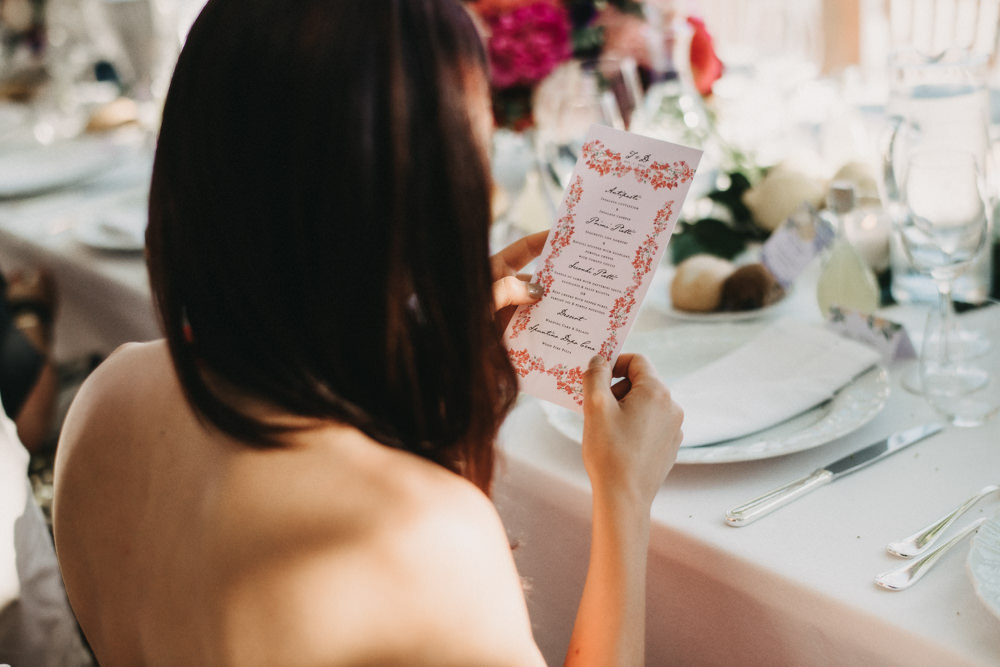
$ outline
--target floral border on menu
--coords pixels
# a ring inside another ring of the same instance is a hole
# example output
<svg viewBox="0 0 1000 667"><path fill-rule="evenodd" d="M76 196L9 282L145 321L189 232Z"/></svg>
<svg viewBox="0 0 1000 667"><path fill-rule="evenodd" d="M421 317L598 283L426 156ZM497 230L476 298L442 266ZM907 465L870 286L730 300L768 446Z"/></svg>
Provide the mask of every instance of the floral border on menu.
<svg viewBox="0 0 1000 667"><path fill-rule="evenodd" d="M662 163L654 162L647 166L639 166L631 164L622 158L622 154L609 149L599 140L593 140L583 145L582 154L586 166L602 176L613 175L620 178L627 174L632 174L640 184L649 184L656 190L664 187L672 189L693 179L694 169L684 161Z"/></svg>
<svg viewBox="0 0 1000 667"><path fill-rule="evenodd" d="M551 249L543 266L536 276L535 281L543 287L543 294L548 292L554 281L552 274L554 260L569 243L574 233L575 225L575 207L579 202L583 192L582 177L578 175L569 188L565 201L566 205L566 213L557 221L551 239ZM526 329L536 302L525 306L520 309L509 336L512 339Z"/></svg>
<svg viewBox="0 0 1000 667"><path fill-rule="evenodd" d="M639 167L623 161L621 153L610 150L598 139L584 144L582 154L586 166L602 176L612 175L618 178L631 174L642 184L648 184L655 190L666 187L672 189L693 179L694 171L684 160L671 163L652 162L648 167ZM638 248L632 262L634 280L623 295L616 299L611 310L608 329L609 335L602 344L599 353L609 361L619 344L617 333L627 322L632 310L637 304L636 295L645 277L653 269L653 262L659 250L659 237L669 228L674 202L669 200L658 212L653 222L653 229ZM523 378L534 372L554 377L557 390L566 393L580 406L583 401L582 383L584 371L579 367L569 367L562 364L547 369L541 356L531 354L525 349L509 350L509 356L518 375ZM566 211L554 227L550 252L536 279L546 294L555 280L552 275L554 260L570 242L574 232L575 208L583 195L582 177L578 175L568 189L565 201ZM508 337L514 339L527 328L535 303L520 309Z"/></svg>
<svg viewBox="0 0 1000 667"><path fill-rule="evenodd" d="M583 402L583 370L579 367L570 367L560 364L552 368L546 368L540 356L530 354L526 349L510 350L509 355L517 373L521 377L525 377L534 371L553 377L556 381L556 389L567 394L580 406Z"/></svg>
<svg viewBox="0 0 1000 667"><path fill-rule="evenodd" d="M633 281L624 294L616 299L610 312L609 335L602 345L599 353L609 361L618 344L617 331L628 321L628 317L637 302L636 295L645 277L653 269L653 262L659 249L658 241L661 234L668 229L672 212L673 201L668 201L665 206L658 211L653 223L653 230L638 248L632 262L633 270Z"/></svg>

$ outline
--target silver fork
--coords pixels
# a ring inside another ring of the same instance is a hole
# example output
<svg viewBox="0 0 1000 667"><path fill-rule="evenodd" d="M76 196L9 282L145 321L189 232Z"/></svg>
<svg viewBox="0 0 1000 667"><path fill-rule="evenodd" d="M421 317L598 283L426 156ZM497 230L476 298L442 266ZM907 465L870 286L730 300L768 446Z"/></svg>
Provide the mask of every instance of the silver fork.
<svg viewBox="0 0 1000 667"><path fill-rule="evenodd" d="M889 553L905 558L909 558L920 555L933 546L945 530L954 523L957 519L981 500L1000 489L1000 485L987 485L950 512L925 528L908 537L890 543L886 546Z"/></svg>
<svg viewBox="0 0 1000 667"><path fill-rule="evenodd" d="M904 566L881 573L875 577L875 583L882 588L894 591L904 590L920 579L947 552L966 537L976 531L986 522L987 518L983 516L961 529L962 530L948 541L918 558L907 562Z"/></svg>

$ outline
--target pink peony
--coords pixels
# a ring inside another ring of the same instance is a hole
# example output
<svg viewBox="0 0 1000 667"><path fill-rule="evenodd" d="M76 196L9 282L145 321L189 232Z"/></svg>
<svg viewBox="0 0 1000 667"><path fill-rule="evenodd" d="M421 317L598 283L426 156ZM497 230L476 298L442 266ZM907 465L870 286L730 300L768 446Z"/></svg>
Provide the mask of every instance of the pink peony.
<svg viewBox="0 0 1000 667"><path fill-rule="evenodd" d="M493 82L496 88L502 89L518 86L532 86L543 79L559 64L571 57L570 29L569 16L564 8L541 0L492 17L489 22L491 34L488 46Z"/></svg>
<svg viewBox="0 0 1000 667"><path fill-rule="evenodd" d="M467 3L479 15L485 17L492 17L500 14L509 12L518 8L528 5L538 0L473 0Z"/></svg>

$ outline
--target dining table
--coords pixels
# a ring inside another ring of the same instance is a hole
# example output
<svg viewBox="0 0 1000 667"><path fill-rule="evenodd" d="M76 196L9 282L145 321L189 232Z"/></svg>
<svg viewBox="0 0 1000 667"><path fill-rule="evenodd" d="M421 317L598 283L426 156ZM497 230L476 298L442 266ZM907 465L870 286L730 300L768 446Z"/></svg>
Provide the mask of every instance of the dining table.
<svg viewBox="0 0 1000 667"><path fill-rule="evenodd" d="M1000 483L1000 417L975 428L951 427L871 466L818 489L750 525L735 527L726 522L726 511L898 430L939 419L924 398L901 387L907 361L886 363L888 395L878 412L846 433L798 451L716 462L709 457L690 457L675 464L653 502L647 580L646 662L656 665L1000 665L1000 621L977 594L965 562L969 542L958 545L911 589L890 592L875 585L874 576L903 562L886 551L886 544L932 521L987 484ZM147 187L152 160L149 142L126 143L115 163L87 178L46 191L0 200L0 266L5 270L42 265L54 273L59 293L55 354L58 361L85 354L103 356L122 343L159 337L141 248L98 247L78 230L120 200ZM588 564L591 493L578 442L557 425L543 401L522 394L498 434L500 455L493 496L506 526L525 589L536 640L548 664L560 664L567 647ZM674 268L664 259L623 349L630 352L630 340L706 336L720 328L759 327L785 319L823 323L815 295L818 264L808 266L780 305L750 319L728 322L679 317L661 303ZM927 304L887 306L877 314L902 324L913 337L919 336ZM1000 515L1000 499L992 496L972 510L967 518ZM962 316L973 319L986 308Z"/></svg>
<svg viewBox="0 0 1000 667"><path fill-rule="evenodd" d="M866 423L844 435L805 450L781 455L714 463L708 457L675 464L653 502L647 583L646 656L650 665L1000 665L1000 621L977 596L965 564L968 542L950 550L932 570L906 591L888 591L875 585L874 577L905 562L887 552L887 543L912 533L941 516L986 485L1000 483L1000 417L973 429L948 426L940 433L806 495L749 525L734 527L725 520L727 511L902 429L941 419L922 397L902 387L901 378L913 359L887 363L889 393L883 408ZM578 442L556 426L542 401L523 395L499 433L503 456L494 496L509 532L520 573L527 583L528 602L538 641L549 664L558 664L567 647L588 561L591 496ZM678 319L662 308L642 307L631 337L709 337L720 324ZM823 322L815 296L816 265L804 272L784 305L763 317ZM878 313L919 335L928 305L886 307ZM1000 498L994 493L957 522L958 527L978 517L1000 517ZM672 267L662 266L649 291L666 290ZM746 322L731 326L762 327L767 323Z"/></svg>

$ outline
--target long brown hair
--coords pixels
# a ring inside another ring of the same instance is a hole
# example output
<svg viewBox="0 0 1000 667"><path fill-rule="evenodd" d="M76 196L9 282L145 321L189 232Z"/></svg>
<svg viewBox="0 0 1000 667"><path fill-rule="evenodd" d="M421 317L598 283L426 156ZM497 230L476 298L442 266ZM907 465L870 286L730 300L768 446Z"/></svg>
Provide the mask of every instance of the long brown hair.
<svg viewBox="0 0 1000 667"><path fill-rule="evenodd" d="M187 398L201 418L223 431L256 446L278 446L286 427L251 417L220 396L206 380L205 372L291 413L350 424L381 443L416 453L458 472L488 492L494 462L493 439L516 394L516 381L493 321L488 261L489 177L487 157L470 116L469 75L485 76L485 57L473 24L458 0L210 0L193 26L178 61L165 104L153 171L147 236L150 278L172 357Z"/></svg>

